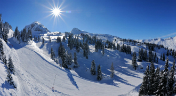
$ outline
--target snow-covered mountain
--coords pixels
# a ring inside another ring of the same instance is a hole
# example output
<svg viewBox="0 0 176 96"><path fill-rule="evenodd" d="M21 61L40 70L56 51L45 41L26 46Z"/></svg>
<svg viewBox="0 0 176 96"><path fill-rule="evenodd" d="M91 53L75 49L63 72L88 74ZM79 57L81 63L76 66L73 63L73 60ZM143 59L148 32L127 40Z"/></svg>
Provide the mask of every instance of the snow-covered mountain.
<svg viewBox="0 0 176 96"><path fill-rule="evenodd" d="M3 62L1 62L0 69L2 74L0 74L0 83L3 85L0 89L0 95L12 96L138 96L139 89L143 79L143 74L145 70L146 66L150 64L150 62L143 61L142 63L137 61L138 67L136 71L132 65L132 55L115 49L109 48L104 48L104 54L102 48L97 51L95 49L95 44L91 43L89 45L89 52L87 60L83 55L84 52L82 48L80 48L80 52L76 52L75 46L71 51L68 45L68 38L65 33L57 32L51 32L41 24L37 22L31 24L24 27L27 29L32 31L32 35L36 35L40 36L40 41L34 40L30 40L26 43L27 42L20 42L20 44L14 36L12 38L13 30L9 30L8 38L8 42L6 44L2 39L3 43L4 52L8 59L11 55L15 68L15 74L11 76L13 76L14 81L17 86L17 89L15 89L6 82L6 68ZM108 40L117 46L118 43L121 46L125 45L131 47L131 52L136 52L138 56L139 49L142 48L148 52L149 52L148 47L144 44L135 44L131 42L125 41L120 37L114 36L107 34L97 34L91 33L81 30L77 28L73 28L69 33L73 34L73 37L76 37L80 43L83 43L83 35L87 35L91 37L96 36L96 38L101 39L104 43ZM75 51L76 53L79 66L78 68L71 67L74 65L69 65L70 69L71 70L61 67L62 61L58 56L58 50L60 43L56 42L59 36L62 40L65 36L65 41L62 41L62 44L65 48L67 52L71 54L73 62L74 55ZM157 44L161 44L172 49L176 49L175 43L175 37L166 39L141 40L141 42L148 42ZM96 66L100 65L103 78L100 82L97 79L97 75L91 75L91 64L94 59ZM154 63L155 68L158 67L164 70L165 61L158 60L158 63ZM166 53L167 51L163 48L159 49L155 49L158 58L160 57L161 53ZM111 66L112 62L114 66L114 77L112 78L110 77L111 71ZM51 49L52 47L55 54L55 60L51 60ZM172 56L168 56L169 58L169 64L171 67L174 59ZM42 39L44 37L44 45ZM37 35L41 33L43 35ZM55 62L58 60L58 63Z"/></svg>
<svg viewBox="0 0 176 96"><path fill-rule="evenodd" d="M176 35L175 37L171 37L164 39L161 38L153 39L139 40L140 42L144 42L156 44L163 45L165 47L169 47L167 48L176 50Z"/></svg>
<svg viewBox="0 0 176 96"><path fill-rule="evenodd" d="M36 21L37 22L34 22L29 25L25 26L25 28L27 31L28 33L28 30L32 30L30 31L34 34L43 34L49 32L51 32L45 27L43 27L45 26L40 23Z"/></svg>

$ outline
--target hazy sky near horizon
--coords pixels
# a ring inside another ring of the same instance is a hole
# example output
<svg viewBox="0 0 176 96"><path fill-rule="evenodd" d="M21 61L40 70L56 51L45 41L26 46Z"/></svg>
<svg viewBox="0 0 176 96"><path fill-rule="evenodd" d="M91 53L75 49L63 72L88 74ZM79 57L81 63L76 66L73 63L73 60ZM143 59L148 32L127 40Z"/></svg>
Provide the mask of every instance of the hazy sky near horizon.
<svg viewBox="0 0 176 96"><path fill-rule="evenodd" d="M35 21L39 21L41 23L51 31L54 32L54 31L65 32L70 32L73 28L77 28L92 33L109 34L123 38L132 39L148 39L157 38L162 37L160 38L165 38L176 35L176 0L64 0L25 0L0 0L0 13L2 16L3 22L7 21L11 24L14 30L17 25L20 31L26 26L30 24ZM53 1L55 2L55 5L61 6L61 11L65 11L61 13L62 20L59 16L56 21L52 16L47 16L51 14L50 9L54 5Z"/></svg>

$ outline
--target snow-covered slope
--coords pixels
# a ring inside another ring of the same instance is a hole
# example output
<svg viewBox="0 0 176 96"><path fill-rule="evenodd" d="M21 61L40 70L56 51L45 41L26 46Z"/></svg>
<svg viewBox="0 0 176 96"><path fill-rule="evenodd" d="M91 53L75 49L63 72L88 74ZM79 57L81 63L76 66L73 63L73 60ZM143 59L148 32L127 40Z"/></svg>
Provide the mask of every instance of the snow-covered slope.
<svg viewBox="0 0 176 96"><path fill-rule="evenodd" d="M57 57L58 55L58 48L60 44L55 41L58 36L62 38L65 36L65 33L55 32L49 32L44 26L37 22L35 22L25 27L26 28L32 30L32 35L43 34L39 36L44 38L46 44L42 44L42 41L30 41L27 43L21 42L20 44L16 43L16 39L12 37L13 31L10 29L8 42L7 44L3 41L4 50L7 56L7 59L10 55L14 63L16 74L13 76L16 84L17 84L17 89L9 88L7 83L4 88L3 86L6 77L5 68L2 63L0 67L2 74L0 74L1 79L0 82L3 85L0 89L0 94L4 95L25 96L101 96L119 96L117 95L126 96L137 96L140 85L142 83L143 73L147 65L151 63L147 62L137 62L139 66L136 71L132 66L132 58L131 54L127 54L116 50L105 48L105 53L103 57L102 53L102 49L95 53L95 44L89 44L90 54L87 56L90 58L86 59L83 55L83 49L77 54L77 61L80 66L71 70L65 69L60 66L62 60L57 58L59 61L59 65L50 58L50 51L52 47ZM81 34L86 34L90 36L97 36L97 38L101 39L105 42L107 40L114 42L112 43L123 45L123 44L131 46L131 52L138 52L140 48L147 49L145 45L137 45L126 42L121 41L121 38L114 36L106 34L97 34L91 33L84 31L82 31L77 28L73 28L71 32L74 36L78 36L79 40L83 40ZM103 75L103 79L100 81L98 81L96 75L91 75L90 70L92 60L95 60L96 68L100 64ZM74 47L71 51L67 45L68 41L68 38L66 38L65 42L62 42L63 45L68 52L72 54L72 57L74 57L73 55L76 50ZM163 70L165 62L160 60L159 59L159 63L155 63L155 67L159 67ZM113 78L110 78L110 68L113 61L115 73ZM161 52L165 52L165 49L158 49L156 53L159 58ZM169 55L169 63L171 67L173 58ZM166 42L166 40L153 40L154 43L162 42L160 41ZM49 42L49 35L51 39L51 42ZM54 87L54 92L52 91L52 87ZM152 42L152 39L147 41ZM172 37L173 43L174 41Z"/></svg>

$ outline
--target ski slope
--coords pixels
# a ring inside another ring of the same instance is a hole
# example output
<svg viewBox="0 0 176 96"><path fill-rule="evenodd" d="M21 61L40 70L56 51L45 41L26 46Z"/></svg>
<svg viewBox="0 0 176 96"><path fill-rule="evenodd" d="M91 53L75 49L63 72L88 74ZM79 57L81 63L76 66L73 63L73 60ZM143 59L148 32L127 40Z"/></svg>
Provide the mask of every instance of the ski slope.
<svg viewBox="0 0 176 96"><path fill-rule="evenodd" d="M57 57L57 52L59 45L56 41L57 36L62 38L66 34L57 32L53 33L52 32L43 34L43 35L39 34L41 36L45 39L45 43L43 46L42 42L34 42L33 40L27 43L21 43L17 42L15 38L12 37L13 31L10 29L8 43L6 44L3 40L3 45L5 53L7 57L11 56L14 64L16 73L13 77L15 82L17 86L17 89L13 89L5 80L6 76L6 70L3 63L0 65L0 67L2 74L0 74L1 79L0 82L3 85L0 89L0 95L12 96L101 96L137 96L143 77L143 73L145 70L146 66L150 64L149 62L137 62L139 66L136 71L132 66L132 55L124 53L117 50L107 49L105 47L105 53L103 57L101 50L95 53L95 46L90 44L89 47L90 50L89 59L84 58L82 49L78 54L77 52L78 63L80 67L70 70L60 67L61 61L59 58L59 64L57 64L52 60L50 58L50 52L51 46L55 52ZM142 45L141 46L135 45L131 45L127 43L120 41L121 38L105 34L97 34L89 33L85 31L81 31L75 27L71 32L75 35L82 41L82 37L79 35L82 33L92 36L96 35L100 39L104 41L108 40L116 43L130 45L132 52L138 52L139 48L143 48L146 49L146 46ZM101 81L97 81L96 76L91 75L90 68L92 60L95 60L96 66L100 64L103 76L103 78ZM71 51L67 46L68 41L66 37L66 41L62 43L68 52L72 54L76 51L74 48ZM114 78L110 78L110 68L113 61L115 73ZM163 70L165 62L160 60L158 64L155 63L155 67L159 67ZM163 49L158 49L157 52L158 58L160 55L160 53L167 52ZM169 55L169 63L171 67L173 58ZM49 42L48 36L52 37L51 38L51 42ZM52 87L54 87L54 91L52 91ZM34 35L36 35L37 37L38 33Z"/></svg>

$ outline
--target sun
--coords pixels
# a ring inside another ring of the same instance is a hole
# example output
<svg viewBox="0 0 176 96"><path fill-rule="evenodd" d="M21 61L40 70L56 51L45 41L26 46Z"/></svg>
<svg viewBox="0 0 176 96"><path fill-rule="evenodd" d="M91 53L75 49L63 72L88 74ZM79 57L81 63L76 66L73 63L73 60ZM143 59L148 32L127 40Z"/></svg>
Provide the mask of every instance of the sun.
<svg viewBox="0 0 176 96"><path fill-rule="evenodd" d="M58 2L55 2L55 0L51 0L53 1L53 3L52 5L49 1L48 3L50 6L51 7L47 6L46 6L42 4L41 5L46 8L49 9L47 12L51 13L44 17L45 18L52 16L51 17L50 21L52 19L54 19L54 20L53 24L57 24L57 23L59 20L60 19L65 23L66 23L62 17L63 16L65 16L64 13L71 13L71 11L63 11L64 8L66 8L61 6L64 4L65 0L63 0L60 4L59 1L59 0L58 1Z"/></svg>
<svg viewBox="0 0 176 96"><path fill-rule="evenodd" d="M53 8L52 13L55 17L61 16L60 15L62 11L58 8Z"/></svg>

